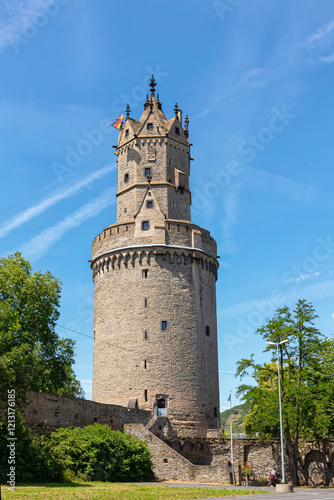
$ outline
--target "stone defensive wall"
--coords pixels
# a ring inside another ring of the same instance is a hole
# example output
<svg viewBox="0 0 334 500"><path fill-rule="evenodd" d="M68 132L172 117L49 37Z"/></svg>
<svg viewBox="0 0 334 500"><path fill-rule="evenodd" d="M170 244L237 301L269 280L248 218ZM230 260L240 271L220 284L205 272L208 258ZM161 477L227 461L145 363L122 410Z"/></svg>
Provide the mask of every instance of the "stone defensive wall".
<svg viewBox="0 0 334 500"><path fill-rule="evenodd" d="M216 476L217 483L226 476L226 461L231 457L231 441L220 438L185 438L175 437L162 439L171 447L190 462L195 465L210 466L207 472L208 480L211 476L210 467L214 470L223 471ZM299 444L300 462L298 472L300 484L310 486L327 486L334 487L334 440L306 441L301 440ZM271 469L281 472L280 440L270 440L262 441L254 439L236 439L233 441L234 473L236 480L238 480L238 466L246 463L253 463L255 478L268 478ZM287 483L290 479L289 460L285 455L285 468Z"/></svg>
<svg viewBox="0 0 334 500"><path fill-rule="evenodd" d="M92 424L96 422L110 426L113 430L122 429L126 423L135 422L147 424L151 417L151 412L137 409L129 409L118 405L104 404L78 398L73 398L41 393L29 392L27 394L30 403L21 413L28 427L31 429L33 434L38 434L44 431L53 431L62 427L82 427Z"/></svg>
<svg viewBox="0 0 334 500"><path fill-rule="evenodd" d="M223 483L230 483L228 464L231 454L230 441L222 438L200 438L176 437L160 439L150 431L152 420L150 411L128 408L116 405L105 404L77 398L72 398L42 393L28 392L30 404L20 413L34 435L64 427L83 427L97 422L108 425L114 430L121 429L146 441L152 456L154 474L157 480L172 480ZM334 487L334 440L323 440L321 441L300 441L299 450L300 454L299 479L301 485ZM234 479L237 484L239 480L238 466L246 463L253 463L255 478L268 478L271 470L281 471L280 445L279 440L234 439L233 444L234 466ZM287 482L290 480L288 457L285 456ZM3 418L4 412L0 410L0 417Z"/></svg>

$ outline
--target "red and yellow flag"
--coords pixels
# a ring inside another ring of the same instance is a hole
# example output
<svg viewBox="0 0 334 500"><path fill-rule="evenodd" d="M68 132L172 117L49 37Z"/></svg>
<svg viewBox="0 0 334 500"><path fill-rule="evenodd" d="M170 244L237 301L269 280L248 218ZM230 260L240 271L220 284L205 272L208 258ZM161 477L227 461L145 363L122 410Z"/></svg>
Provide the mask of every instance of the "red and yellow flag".
<svg viewBox="0 0 334 500"><path fill-rule="evenodd" d="M123 120L124 115L121 115L117 117L115 122L111 125L114 127L118 129L119 130L121 128Z"/></svg>

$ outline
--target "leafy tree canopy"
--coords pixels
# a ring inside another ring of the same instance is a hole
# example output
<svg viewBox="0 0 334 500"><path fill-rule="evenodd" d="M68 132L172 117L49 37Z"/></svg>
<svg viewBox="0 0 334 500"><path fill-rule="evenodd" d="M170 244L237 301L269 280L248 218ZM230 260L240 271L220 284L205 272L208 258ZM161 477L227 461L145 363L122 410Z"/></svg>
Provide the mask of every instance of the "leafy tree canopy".
<svg viewBox="0 0 334 500"><path fill-rule="evenodd" d="M33 272L30 263L22 257L20 253L16 253L0 260L0 400L4 402L7 398L7 390L15 389L16 395L16 403L20 405L26 402L25 395L28 390L70 396L82 396L83 392L80 383L76 380L72 366L74 362L74 340L60 338L55 332L55 327L59 314L59 304L61 288L61 282L49 273Z"/></svg>
<svg viewBox="0 0 334 500"><path fill-rule="evenodd" d="M258 329L256 333L261 334L266 342L279 343L288 338L289 342L279 345L279 357L281 376L283 427L285 442L289 457L291 474L294 484L298 484L297 470L299 437L320 439L334 436L334 339L328 339L315 328L314 321L317 317L313 305L304 300L299 300L293 312L287 307L278 309L273 319L268 319L266 325ZM256 362L253 355L248 359L243 359L237 363L237 375L244 376L250 372L256 383L255 385L239 385L238 394L250 406L251 410L244 420L244 427L247 435L263 438L278 438L280 432L279 421L278 378L277 349L276 345L267 345L263 352L272 352L271 362L261 364Z"/></svg>

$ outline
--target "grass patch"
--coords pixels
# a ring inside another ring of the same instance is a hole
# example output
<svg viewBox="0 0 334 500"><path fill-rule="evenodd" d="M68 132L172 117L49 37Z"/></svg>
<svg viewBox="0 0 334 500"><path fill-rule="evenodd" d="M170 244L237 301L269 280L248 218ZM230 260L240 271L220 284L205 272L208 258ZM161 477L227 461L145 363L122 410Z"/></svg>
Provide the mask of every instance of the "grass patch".
<svg viewBox="0 0 334 500"><path fill-rule="evenodd" d="M15 499L34 500L42 499L45 500L78 500L82 499L97 500L177 500L190 499L209 498L223 496L237 496L258 494L267 492L251 490L234 490L191 487L179 487L157 486L137 485L114 483L86 482L84 483L71 483L61 484L57 483L44 485L28 485L18 486L15 493L9 492L6 487L2 487L3 498L7 500L15 494Z"/></svg>

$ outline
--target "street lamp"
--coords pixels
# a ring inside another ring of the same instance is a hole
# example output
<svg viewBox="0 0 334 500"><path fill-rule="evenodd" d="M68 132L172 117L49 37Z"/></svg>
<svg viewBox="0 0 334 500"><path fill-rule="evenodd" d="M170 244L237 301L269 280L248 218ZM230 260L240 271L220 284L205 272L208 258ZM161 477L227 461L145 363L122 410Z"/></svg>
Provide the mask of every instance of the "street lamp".
<svg viewBox="0 0 334 500"><path fill-rule="evenodd" d="M280 366L279 353L278 346L288 342L290 341L287 339L280 342L266 342L267 344L272 345L276 345L277 349L278 374L279 399L279 403L280 423L280 430L281 446L281 450L282 472L282 483L285 484L285 478L284 457L283 436L282 414L281 397L280 375Z"/></svg>

